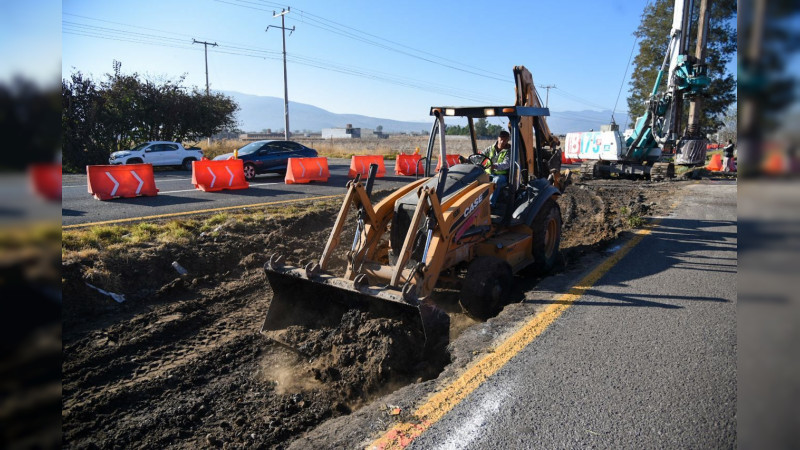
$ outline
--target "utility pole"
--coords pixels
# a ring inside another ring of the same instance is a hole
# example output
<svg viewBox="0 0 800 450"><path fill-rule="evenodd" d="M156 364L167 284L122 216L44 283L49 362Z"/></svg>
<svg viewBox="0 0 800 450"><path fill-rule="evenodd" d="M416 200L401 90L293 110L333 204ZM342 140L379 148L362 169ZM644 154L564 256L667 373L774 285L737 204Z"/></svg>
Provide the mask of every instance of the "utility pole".
<svg viewBox="0 0 800 450"><path fill-rule="evenodd" d="M288 140L290 132L289 127L288 93L288 80L287 76L285 32L288 28L285 28L285 15L290 12L290 7L288 7L280 13L273 12L273 18L280 16L281 18L281 25L280 27L269 25L265 31L272 27L282 29L283 45L283 58L284 80L284 101L285 123L285 139ZM294 25L290 30L290 35L295 29Z"/></svg>
<svg viewBox="0 0 800 450"><path fill-rule="evenodd" d="M539 87L547 90L546 97L546 107L548 107L549 103L549 90L552 88L556 88L556 86L554 85L540 85Z"/></svg>
<svg viewBox="0 0 800 450"><path fill-rule="evenodd" d="M205 65L206 87L206 92L207 98L210 94L209 89L208 64L207 53L207 49L208 45L217 46L216 42L212 43L204 41L198 41L193 38L193 44L198 43L204 45L205 61ZM207 143L210 147L211 141L211 135L207 139Z"/></svg>
<svg viewBox="0 0 800 450"><path fill-rule="evenodd" d="M207 49L208 45L217 46L216 42L212 43L203 41L198 41L194 39L193 40L193 44L197 43L199 44L203 44L205 49L205 64L206 86L206 94L208 97L209 93L209 85L208 68Z"/></svg>

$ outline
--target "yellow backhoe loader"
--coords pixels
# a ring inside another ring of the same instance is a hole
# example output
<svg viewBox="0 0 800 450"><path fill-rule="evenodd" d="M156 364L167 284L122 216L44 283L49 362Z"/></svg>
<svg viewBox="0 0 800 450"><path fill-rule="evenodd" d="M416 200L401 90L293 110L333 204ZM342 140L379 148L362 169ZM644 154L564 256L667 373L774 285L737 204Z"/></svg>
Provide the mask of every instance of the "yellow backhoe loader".
<svg viewBox="0 0 800 450"><path fill-rule="evenodd" d="M377 317L389 317L408 323L409 332L418 334L423 352L447 343L449 318L431 299L434 289L445 279L461 285L460 304L469 316L483 320L495 315L508 300L515 273L527 268L542 273L552 268L557 261L562 221L557 199L569 182L569 172L561 174L559 141L550 133L545 120L550 111L542 106L529 71L520 65L514 69L517 99L513 106L459 107L432 107L430 113L434 118L426 155L420 161L424 176L395 191L376 203L370 199L374 178L374 170L365 181L358 178L351 181L327 243L319 259L301 268L289 265L279 254L271 256L264 270L274 293L262 330L280 342L281 331L295 325L315 328L335 325L347 310L356 308ZM477 148L473 119L500 117L508 121L510 136L510 166L507 186L503 187L494 206L490 206L490 197L496 188L482 163L486 159ZM445 119L449 117L466 117L471 133L473 154L462 163L448 167L446 156ZM355 214L355 236L346 254L347 264L343 274L330 273L332 254L340 243L352 207ZM431 174L432 159L438 145L439 174Z"/></svg>

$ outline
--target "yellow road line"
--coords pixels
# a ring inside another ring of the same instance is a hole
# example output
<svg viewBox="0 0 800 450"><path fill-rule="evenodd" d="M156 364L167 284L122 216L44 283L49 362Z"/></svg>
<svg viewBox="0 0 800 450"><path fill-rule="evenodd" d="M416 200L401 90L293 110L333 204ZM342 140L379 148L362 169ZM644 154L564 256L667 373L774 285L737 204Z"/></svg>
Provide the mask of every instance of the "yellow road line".
<svg viewBox="0 0 800 450"><path fill-rule="evenodd" d="M343 197L344 194L333 195L298 199L286 200L271 202L232 206L182 212L155 215L95 222L68 225L62 226L62 229L73 229L93 226L114 224L138 221L167 218L188 215L209 213L244 208L250 208L268 206L280 204L303 202L308 201L329 199L339 197Z"/></svg>
<svg viewBox="0 0 800 450"><path fill-rule="evenodd" d="M635 235L620 249L582 279L566 293L559 296L542 312L538 314L497 347L494 352L480 360L456 380L435 394L414 412L412 420L396 424L381 437L368 446L369 450L403 449L456 406L537 337L617 263L661 222L660 218L644 228L635 230Z"/></svg>

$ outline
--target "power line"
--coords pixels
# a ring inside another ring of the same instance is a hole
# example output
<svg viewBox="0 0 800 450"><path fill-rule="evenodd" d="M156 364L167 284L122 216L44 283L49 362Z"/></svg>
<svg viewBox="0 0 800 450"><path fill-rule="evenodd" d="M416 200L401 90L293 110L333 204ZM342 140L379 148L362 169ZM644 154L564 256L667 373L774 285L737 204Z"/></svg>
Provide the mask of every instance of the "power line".
<svg viewBox="0 0 800 450"><path fill-rule="evenodd" d="M370 72L360 69L353 69L352 67L338 66L337 70L333 70L325 65L319 64L320 60L289 53L286 57L295 63L350 75L358 76L402 86L415 88L474 101L484 102L488 97L472 92L454 90L451 86L443 86L432 83L408 79L402 80L395 77L391 77L387 74L375 75L375 71ZM212 50L212 52L276 60L269 55L277 55L277 52L262 49L243 44L232 43L224 46L229 49L239 51ZM67 15L130 27L155 31L162 33L169 33L162 30L131 25L67 13L63 13ZM554 86L563 95L584 104L603 109L607 109L607 107L596 104ZM132 34L136 37L148 40L154 39L152 35L123 30L119 30L103 27L99 27L105 31L114 32L124 32ZM319 17L305 11L301 11L303 18L308 20L307 24L312 21L314 17ZM178 39L158 35L157 40L165 39L177 43L184 41ZM137 40L127 39L119 39L115 36L108 36L107 39L126 40L130 42L137 42ZM222 3L227 3L232 5L241 6L237 4L220 0L216 0ZM159 45L163 42L145 42L151 45ZM264 11L267 10L260 8L252 8ZM355 39L364 39L354 35ZM90 25L77 24L82 27ZM224 44L223 40L219 41L220 45ZM174 34L181 35L181 33L169 32ZM176 46L171 47L184 48L183 46ZM549 89L547 101L549 105ZM373 41L371 42L378 45L382 45ZM320 25L329 26L324 23ZM237 0L243 3L244 0ZM328 21L334 24L337 22Z"/></svg>
<svg viewBox="0 0 800 450"><path fill-rule="evenodd" d="M601 105L592 102L576 95L568 92L561 88L555 88L555 93L562 95L575 101L586 105L602 109L610 109L606 106Z"/></svg>
<svg viewBox="0 0 800 450"><path fill-rule="evenodd" d="M185 45L180 45L165 43L160 43L152 41L141 40L123 37L118 37L99 34L92 32L84 32L78 31L62 30L63 34L68 34L101 39L133 43L137 43L157 46L169 48L188 49Z"/></svg>
<svg viewBox="0 0 800 450"><path fill-rule="evenodd" d="M392 41L374 35L321 17L305 11L295 9L302 13L302 18L309 20L302 23L345 37L383 49L395 52L454 70L502 82L511 83L507 77L467 65L427 52ZM261 6L261 4L242 0L237 0L233 2L222 0L214 0L218 2L263 11L267 10L248 5L255 4ZM356 33L375 38L411 50L419 54L416 54L360 36ZM483 71L487 73L481 73L466 69L464 67ZM419 55L424 54L437 58L436 60ZM447 61L454 64L447 64L440 61ZM263 2L270 4L275 3Z"/></svg>
<svg viewBox="0 0 800 450"><path fill-rule="evenodd" d="M574 113L575 112L551 112L551 116L558 117L570 120L596 121L598 117L592 117Z"/></svg>
<svg viewBox="0 0 800 450"><path fill-rule="evenodd" d="M287 60L295 64L343 74L425 91L450 97L459 98L485 104L501 104L503 100L482 96L472 92L458 90L448 86L435 84L398 76L391 74L338 64L334 62L293 54L287 54ZM142 40L149 35L105 28L106 34L95 31L84 32L72 31L66 26L63 33L100 39L134 43L179 49L194 50L189 42L178 39L160 36L157 40ZM220 46L209 51L214 53L273 60L277 61L281 60L277 52L251 47L241 47ZM569 120L580 120L595 121L597 117L591 117L569 112L563 112L551 111L551 116L563 118ZM235 48L243 51L228 51L227 48ZM176 44L167 43L163 40L174 40ZM108 34L109 30L116 32L116 34ZM125 36L126 32L133 36ZM164 30L153 30L160 32Z"/></svg>
<svg viewBox="0 0 800 450"><path fill-rule="evenodd" d="M638 38L634 32L634 40L624 74L621 81L620 86L613 110L612 111L612 122L614 121L614 117L620 96L626 80L628 71L630 67L634 51L638 42ZM640 17L640 20L644 18L645 12L649 10L651 0L648 0L646 4ZM628 117L624 126L627 126Z"/></svg>
<svg viewBox="0 0 800 450"><path fill-rule="evenodd" d="M369 38L374 38L416 52L433 56L441 60L457 62L380 37L316 15L306 11L294 9L300 13L301 23L387 50L393 51L452 69L496 80L510 83L509 79L482 74L436 61L398 49ZM402 86L411 87L437 93L441 93L468 100L479 101L488 98L473 92L464 91L456 95L450 86L440 88L429 82L412 81L389 80L387 76L377 76L366 73L361 69L354 70L340 66L338 70L333 70L328 67L310 62L316 60L298 55L288 54L288 58L295 63L350 75L359 76ZM233 43L226 48L240 51L226 51L216 50L217 53L222 53L275 60L276 58L269 56L278 53L245 45ZM221 3L268 12L269 10L249 5L263 6L268 5L279 7L278 3L263 1L258 3L242 0L227 1L223 0L214 0ZM553 86L557 93L580 103L603 109L609 108L592 102ZM128 27L134 27L130 25L68 13L63 14L111 23ZM136 26L137 29L147 29L162 33L165 31ZM549 90L548 88L546 104L549 104ZM465 67L474 68L473 66L460 64ZM151 37L140 33L135 33L145 37ZM174 42L178 39L171 38Z"/></svg>
<svg viewBox="0 0 800 450"><path fill-rule="evenodd" d="M145 27L138 25L134 25L102 19L64 12L63 15L72 16L94 21L113 24L138 30L146 30L170 34L177 36L184 36L188 38L193 38L193 35L158 29ZM133 31L116 29L112 28L100 27L94 25L84 24L62 20L62 24L69 24L86 28L100 29L131 34L139 35L146 38L161 39L166 39L181 42L186 42L186 39L180 39L172 37L154 36L152 34L138 33ZM217 41L222 45L224 45L229 48L267 52L270 53L277 53L271 51L250 47L246 44L239 43L228 41Z"/></svg>
<svg viewBox="0 0 800 450"><path fill-rule="evenodd" d="M141 39L152 40L156 41L165 40L172 41L178 43L186 43L187 41L183 39L179 39L161 35L162 36L156 35L116 29L85 24L62 20L62 25L70 29L75 29L96 32L101 32L113 34L116 33L122 33L134 36Z"/></svg>
<svg viewBox="0 0 800 450"><path fill-rule="evenodd" d="M392 75L380 72L346 66L337 65L331 62L288 53L286 58L293 63L354 76L365 78L397 85L482 103L499 103L495 101L483 101L489 98L469 91L456 90L451 87ZM135 43L162 47L192 50L190 42L178 39L161 36L154 37L150 35L105 27L96 27L92 30L77 29L71 28L65 21L63 33L99 39ZM277 52L252 47L232 46L222 46L223 41L219 41L220 47L209 52L215 53L274 60L280 60ZM153 30L165 33L165 30ZM230 51L225 49L232 49L241 51Z"/></svg>

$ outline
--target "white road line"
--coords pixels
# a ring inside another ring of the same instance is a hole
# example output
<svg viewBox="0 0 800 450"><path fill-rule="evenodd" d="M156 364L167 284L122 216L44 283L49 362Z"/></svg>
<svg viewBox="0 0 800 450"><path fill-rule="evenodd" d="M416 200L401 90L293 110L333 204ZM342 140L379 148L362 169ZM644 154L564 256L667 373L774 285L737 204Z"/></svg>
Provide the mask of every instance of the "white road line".
<svg viewBox="0 0 800 450"><path fill-rule="evenodd" d="M155 179L156 183L159 184L169 182L182 181L191 182L191 178L182 178L178 179ZM78 185L62 185L62 189L67 188L80 188L85 189L87 186L87 184L82 184Z"/></svg>
<svg viewBox="0 0 800 450"><path fill-rule="evenodd" d="M486 425L489 417L493 416L502 407L508 395L504 390L497 395L487 399L479 404L475 409L471 410L468 418L458 426L455 430L451 430L445 442L435 448L445 450L458 450L470 448L472 443L481 436L482 430Z"/></svg>
<svg viewBox="0 0 800 450"><path fill-rule="evenodd" d="M159 191L159 195L171 193L192 192L202 192L201 190L197 189L187 189L187 190L165 191ZM283 184L283 182L277 183L279 182L274 182L276 183L262 183L256 184L250 183L249 186L252 187L279 184Z"/></svg>

